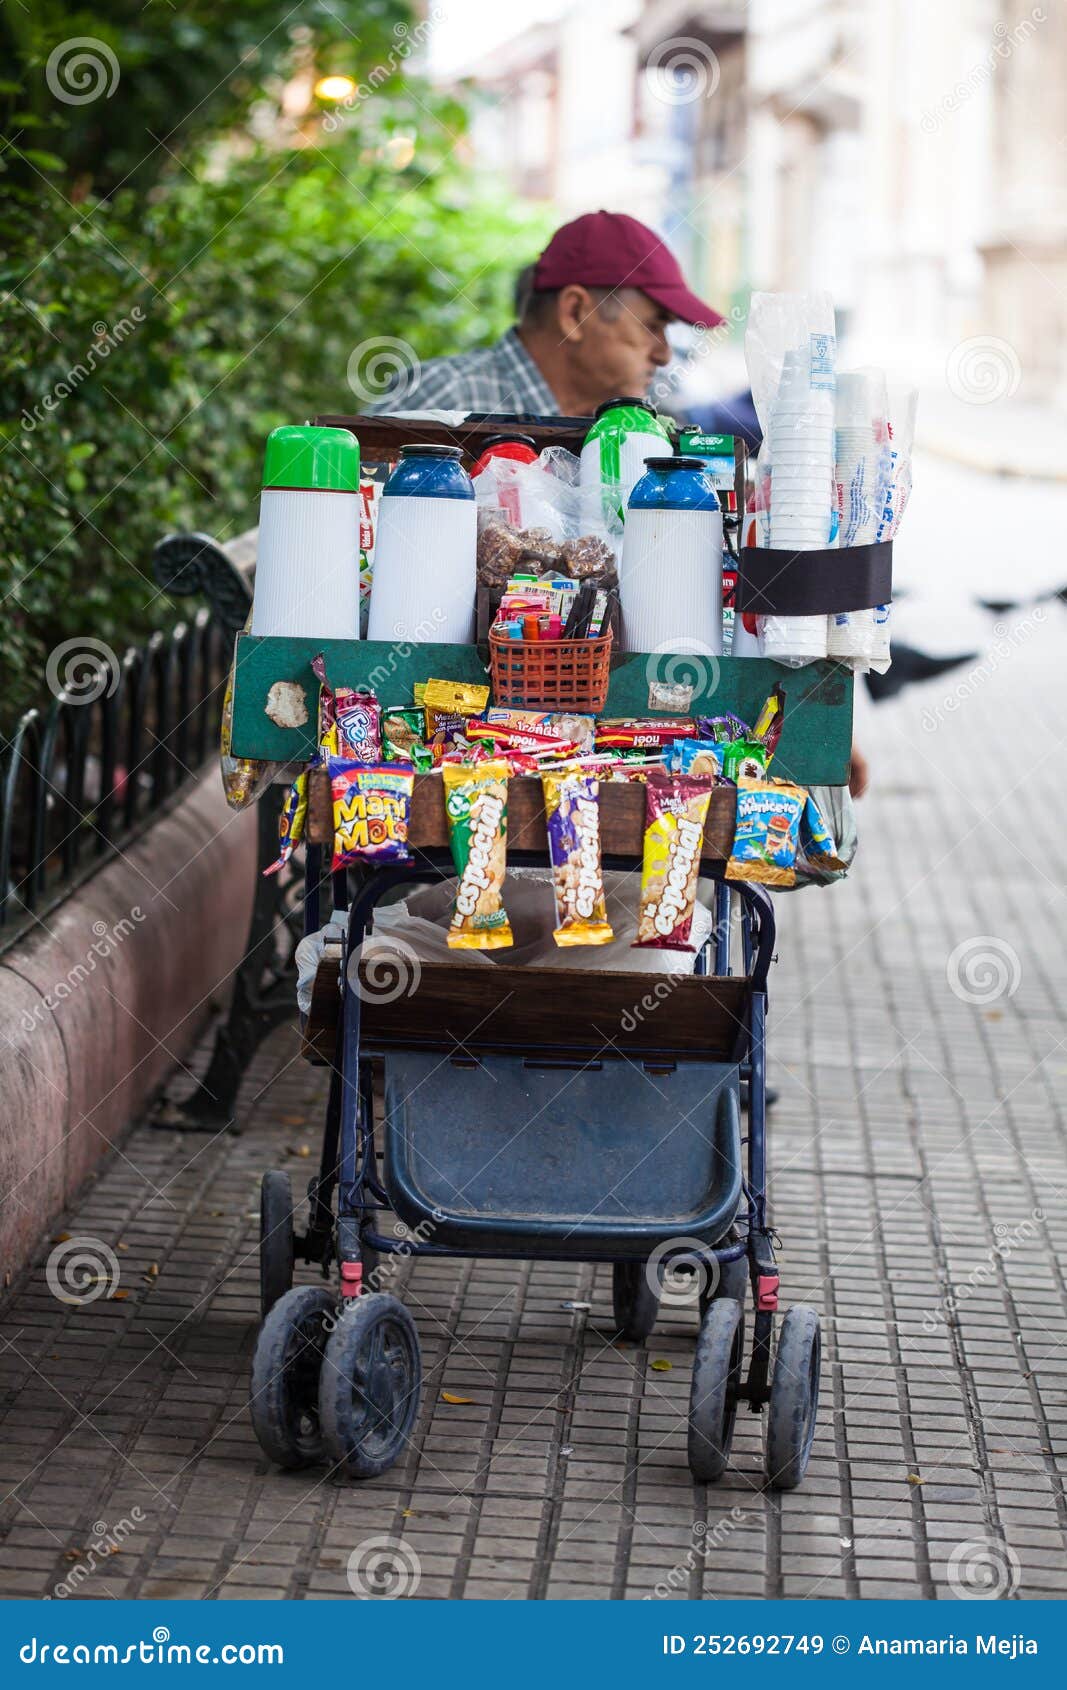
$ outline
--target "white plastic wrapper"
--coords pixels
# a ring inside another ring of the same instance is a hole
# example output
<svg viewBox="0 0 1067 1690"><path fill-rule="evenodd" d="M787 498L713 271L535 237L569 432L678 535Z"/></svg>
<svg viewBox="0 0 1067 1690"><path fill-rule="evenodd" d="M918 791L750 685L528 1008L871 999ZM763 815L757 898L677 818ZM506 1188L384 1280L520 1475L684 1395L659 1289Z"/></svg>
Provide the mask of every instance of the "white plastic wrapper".
<svg viewBox="0 0 1067 1690"><path fill-rule="evenodd" d="M885 373L877 368L838 373L835 406L835 486L838 522L838 546L849 547L872 543L877 539L889 473L889 440L888 407ZM828 618L828 655L861 671L869 668L881 649L888 607L832 614Z"/></svg>
<svg viewBox="0 0 1067 1690"><path fill-rule="evenodd" d="M757 292L752 296L745 342L746 365L763 436L757 466L757 509L760 544L798 552L821 549L833 543L836 533L836 501L834 495L834 406L836 347L833 302L828 292L807 294ZM759 620L761 654L791 665L801 665L827 655L827 618L823 617L766 617Z"/></svg>

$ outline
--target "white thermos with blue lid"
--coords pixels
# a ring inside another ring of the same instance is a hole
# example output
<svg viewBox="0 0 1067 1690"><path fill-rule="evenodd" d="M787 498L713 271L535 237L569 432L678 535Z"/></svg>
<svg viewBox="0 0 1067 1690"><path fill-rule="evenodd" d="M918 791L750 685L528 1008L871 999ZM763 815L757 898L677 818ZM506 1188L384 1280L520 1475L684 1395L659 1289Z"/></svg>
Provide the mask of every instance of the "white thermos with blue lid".
<svg viewBox="0 0 1067 1690"><path fill-rule="evenodd" d="M702 459L677 455L650 458L628 501L620 571L620 596L626 649L630 651L722 654L723 516L715 488Z"/></svg>
<svg viewBox="0 0 1067 1690"><path fill-rule="evenodd" d="M476 578L477 509L473 484L462 464L460 447L415 444L401 448L399 464L382 490L375 547L368 630L369 639L413 643L469 644L473 637Z"/></svg>

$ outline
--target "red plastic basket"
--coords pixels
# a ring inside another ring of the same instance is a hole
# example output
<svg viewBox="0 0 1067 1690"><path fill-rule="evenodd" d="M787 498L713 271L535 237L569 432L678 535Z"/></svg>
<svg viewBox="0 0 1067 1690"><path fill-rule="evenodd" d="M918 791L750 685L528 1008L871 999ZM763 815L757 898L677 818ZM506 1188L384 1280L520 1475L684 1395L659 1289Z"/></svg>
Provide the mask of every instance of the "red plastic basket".
<svg viewBox="0 0 1067 1690"><path fill-rule="evenodd" d="M596 639L522 641L509 638L492 628L489 634L492 696L494 704L522 707L578 710L596 714L603 709L607 698L612 637L610 629Z"/></svg>

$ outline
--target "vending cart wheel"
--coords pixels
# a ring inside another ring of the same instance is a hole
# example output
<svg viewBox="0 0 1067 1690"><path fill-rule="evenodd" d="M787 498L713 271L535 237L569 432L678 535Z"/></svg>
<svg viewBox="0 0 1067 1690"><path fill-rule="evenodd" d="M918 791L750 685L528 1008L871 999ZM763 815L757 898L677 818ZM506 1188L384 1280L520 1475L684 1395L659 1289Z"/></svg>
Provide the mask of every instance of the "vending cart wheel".
<svg viewBox="0 0 1067 1690"><path fill-rule="evenodd" d="M802 1480L809 1460L817 1415L820 1370L821 1341L818 1315L812 1308L798 1305L787 1310L782 1321L775 1358L768 1412L766 1442L766 1466L771 1488L782 1490L795 1488Z"/></svg>
<svg viewBox="0 0 1067 1690"><path fill-rule="evenodd" d="M415 1323L404 1305L394 1295L378 1292L357 1297L345 1308L327 1346L320 1384L320 1414L328 1456L354 1478L371 1478L384 1472L402 1456L417 1419L421 1392L421 1356Z"/></svg>
<svg viewBox="0 0 1067 1690"><path fill-rule="evenodd" d="M722 1297L712 1301L702 1320L694 1356L689 1413L688 1458L691 1471L698 1481L707 1483L718 1479L725 1469L732 1441L738 1398L744 1341L744 1313L739 1302Z"/></svg>
<svg viewBox="0 0 1067 1690"><path fill-rule="evenodd" d="M319 1417L319 1377L328 1330L336 1309L336 1296L325 1287L305 1286L289 1289L274 1305L260 1329L253 1360L250 1409L254 1430L264 1452L282 1467L295 1469L323 1460L324 1449Z"/></svg>
<svg viewBox="0 0 1067 1690"><path fill-rule="evenodd" d="M264 1320L277 1302L292 1285L295 1255L292 1194L289 1174L273 1168L264 1173L261 1183L260 1202L260 1231L259 1254L261 1315Z"/></svg>
<svg viewBox="0 0 1067 1690"><path fill-rule="evenodd" d="M638 1343L648 1338L654 1329L659 1309L659 1296L650 1280L645 1261L616 1262L613 1266L613 1314L618 1335L629 1342Z"/></svg>
<svg viewBox="0 0 1067 1690"><path fill-rule="evenodd" d="M713 1281L701 1289L699 1297L699 1310L702 1318L713 1302L725 1299L736 1300L744 1310L748 1300L750 1287L748 1257L742 1257L721 1265ZM732 1234L728 1242L735 1243L741 1240Z"/></svg>

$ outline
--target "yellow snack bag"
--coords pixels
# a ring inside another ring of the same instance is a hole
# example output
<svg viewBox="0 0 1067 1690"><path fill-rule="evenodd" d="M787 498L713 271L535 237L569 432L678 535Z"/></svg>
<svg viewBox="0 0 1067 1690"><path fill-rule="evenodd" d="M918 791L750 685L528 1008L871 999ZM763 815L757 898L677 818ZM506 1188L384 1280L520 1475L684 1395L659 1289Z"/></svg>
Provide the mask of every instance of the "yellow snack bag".
<svg viewBox="0 0 1067 1690"><path fill-rule="evenodd" d="M432 679L424 684L422 700L426 718L425 734L426 742L431 749L434 765L439 764L457 734L463 731L467 718L477 714L487 706L490 688L486 685Z"/></svg>
<svg viewBox="0 0 1067 1690"><path fill-rule="evenodd" d="M491 949L512 946L513 936L503 904L502 891L506 868L507 800L508 768L501 760L470 766L446 764L442 770L451 849L459 881L447 943L450 948Z"/></svg>

